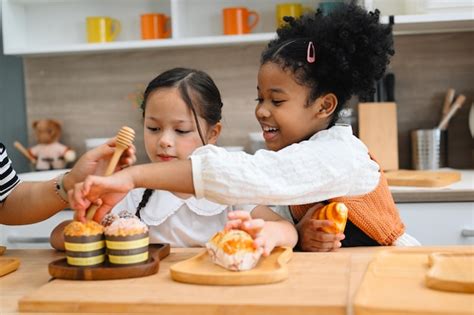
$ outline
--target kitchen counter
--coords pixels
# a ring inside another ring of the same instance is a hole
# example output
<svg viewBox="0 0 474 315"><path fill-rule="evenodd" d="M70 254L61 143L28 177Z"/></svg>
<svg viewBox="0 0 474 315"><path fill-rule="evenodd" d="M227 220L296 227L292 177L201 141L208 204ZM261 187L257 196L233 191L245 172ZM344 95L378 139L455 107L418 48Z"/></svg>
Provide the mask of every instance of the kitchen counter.
<svg viewBox="0 0 474 315"><path fill-rule="evenodd" d="M222 313L231 314L248 313L249 307L257 314L272 313L279 309L279 315L293 310L292 314L315 313L312 307L314 300L335 302L325 314L352 314L352 303L365 271L373 255L379 250L390 249L386 247L360 247L342 249L332 253L295 253L289 265L290 278L281 283L269 285L242 286L199 286L179 283L170 279L169 269L172 264L191 257L202 250L198 248L172 249L171 254L161 262L158 274L143 278L92 282L88 281L64 281L64 287L73 292L79 292L77 299L76 311L94 311L79 303L96 298L98 294L87 293L87 288L102 289L105 295L113 296L120 302L123 311L134 311L127 308L130 290L140 290L142 283L152 284L153 292L143 292L143 299L152 297L157 302L152 309L140 304L138 311L143 312L184 314L217 314ZM47 284L50 279L48 272L48 263L64 255L53 250L7 250L4 256L21 258L21 265L17 271L0 278L0 314L19 314L18 301L26 296L31 297L37 289ZM310 261L315 258L325 265L324 270L315 270L309 273ZM89 306L110 314L109 305L103 301ZM61 298L65 298L64 292L59 292L51 300L61 304ZM299 302L303 297L306 302Z"/></svg>
<svg viewBox="0 0 474 315"><path fill-rule="evenodd" d="M3 257L19 257L22 263L17 271L0 278L0 314L19 314L18 301L23 297L32 294L35 290L48 283L50 279L48 271L48 265L51 261L63 257L63 254L52 250L7 250ZM215 309L219 307L219 294L223 291L236 290L236 296L246 291L245 298L252 294L253 290L257 294L270 289L272 285L262 286L229 287L211 286L201 286L202 290L195 285L183 284L172 281L169 275L169 267L178 261L189 258L203 250L198 248L172 249L171 254L161 262L159 273L148 278L155 277L162 290L155 293L166 300L163 304L163 310L170 312L173 308L167 307L166 302L174 303L173 292L179 292L179 304L189 305L189 310L196 308L197 300L207 297L214 301L215 305L207 307L202 305L196 312L200 314L212 313L216 314ZM291 266L295 266L296 262L303 259L308 255L333 256L343 258L350 257L350 267L346 270L340 270L341 275L349 273L349 295L344 294L340 296L326 297L344 302L346 298L351 301L358 287L369 261L374 253L383 247L354 248L342 249L335 253L294 253L293 262L290 266L290 278L297 270L292 270ZM259 300L262 307L279 298L289 298L289 291L280 288L276 291L277 297L270 294L260 295ZM123 280L111 280L116 287L123 286L126 292L127 284L132 285L129 279ZM95 285L103 285L104 281L97 281ZM346 314L343 307L338 314ZM135 278L134 282L146 278ZM289 284L288 280L279 284ZM225 304L226 300L220 302ZM25 314L35 314L33 313L21 313Z"/></svg>
<svg viewBox="0 0 474 315"><path fill-rule="evenodd" d="M459 202L474 201L474 170L462 170L444 169L442 170L459 171L461 174L461 181L442 187L419 187L397 186L390 186L390 190L396 203L428 202Z"/></svg>

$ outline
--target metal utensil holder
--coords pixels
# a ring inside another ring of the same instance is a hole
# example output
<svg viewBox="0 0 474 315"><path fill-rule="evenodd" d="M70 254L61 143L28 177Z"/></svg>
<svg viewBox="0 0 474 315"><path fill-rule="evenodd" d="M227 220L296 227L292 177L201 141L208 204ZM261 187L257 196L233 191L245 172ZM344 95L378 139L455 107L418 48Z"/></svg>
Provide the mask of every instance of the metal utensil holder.
<svg viewBox="0 0 474 315"><path fill-rule="evenodd" d="M438 169L447 166L447 138L446 131L438 129L421 129L411 131L412 153L412 160L413 168L419 170Z"/></svg>

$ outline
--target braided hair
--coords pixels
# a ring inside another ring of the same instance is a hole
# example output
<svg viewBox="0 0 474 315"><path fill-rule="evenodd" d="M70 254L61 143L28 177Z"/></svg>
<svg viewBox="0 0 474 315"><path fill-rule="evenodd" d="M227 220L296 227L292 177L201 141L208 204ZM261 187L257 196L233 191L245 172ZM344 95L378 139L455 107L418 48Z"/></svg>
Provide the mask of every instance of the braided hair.
<svg viewBox="0 0 474 315"><path fill-rule="evenodd" d="M369 99L375 91L374 82L382 77L390 60L390 56L394 55L392 31L391 25L384 25L379 22L380 11L368 12L353 1L340 5L327 15L323 15L319 9L314 13L304 15L300 18L284 17L286 24L277 30L277 38L271 41L261 55L261 65L270 62L278 64L282 69L292 71L297 82L310 88L306 106L313 103L318 97L327 93L335 94L340 105L335 109L330 126L334 124L343 105L350 99L352 95L356 95L362 100ZM311 63L307 61L308 46L311 41L315 48L315 61Z"/></svg>
<svg viewBox="0 0 474 315"><path fill-rule="evenodd" d="M221 119L223 105L219 90L210 76L205 72L193 69L183 68L173 68L162 73L156 77L150 82L145 90L141 107L144 118L148 98L151 93L161 88L177 87L181 97L193 114L199 135L203 144L206 144L198 119L198 115L204 119L208 125L212 126L218 123ZM145 207L154 190L150 189L146 189L138 206L135 214L140 218L140 210Z"/></svg>

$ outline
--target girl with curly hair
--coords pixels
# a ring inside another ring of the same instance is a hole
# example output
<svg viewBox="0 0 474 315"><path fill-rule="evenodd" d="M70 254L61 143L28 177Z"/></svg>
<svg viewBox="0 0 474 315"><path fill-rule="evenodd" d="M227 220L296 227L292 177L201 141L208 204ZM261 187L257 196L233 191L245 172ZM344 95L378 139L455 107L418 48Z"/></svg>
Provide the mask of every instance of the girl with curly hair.
<svg viewBox="0 0 474 315"><path fill-rule="evenodd" d="M209 144L194 151L189 160L162 164L134 166L107 178L90 176L70 194L78 216L82 217L90 202L100 198L104 200L113 192L125 193L135 187L145 187L190 193L224 204L257 204L290 205L289 210L298 227L300 247L306 251L330 251L342 246L396 245L415 245L418 241L407 235L381 169L364 144L354 136L350 126L337 124L338 114L351 96L368 97L374 92L373 83L382 77L390 58L394 53L391 26L379 24L379 11L369 12L352 2L340 6L328 15L317 12L297 19L285 17L287 24L277 30L277 38L271 41L263 52L258 75L256 117L260 124L268 150L259 150L253 155L229 152ZM331 234L323 232L321 228L332 225L331 221L312 219L312 213L329 201L343 201L350 210L344 234ZM235 218L233 225L252 225L254 221Z"/></svg>

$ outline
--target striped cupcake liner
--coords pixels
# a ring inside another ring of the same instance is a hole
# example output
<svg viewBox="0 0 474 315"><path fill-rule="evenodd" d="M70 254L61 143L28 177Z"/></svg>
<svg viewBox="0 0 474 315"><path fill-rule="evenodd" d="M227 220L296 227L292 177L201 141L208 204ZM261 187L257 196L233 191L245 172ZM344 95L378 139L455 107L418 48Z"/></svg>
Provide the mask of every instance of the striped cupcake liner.
<svg viewBox="0 0 474 315"><path fill-rule="evenodd" d="M95 266L101 264L105 261L105 249L104 234L98 234L91 236L71 236L65 235L65 244L67 263L74 266Z"/></svg>
<svg viewBox="0 0 474 315"><path fill-rule="evenodd" d="M121 265L125 265L141 263L147 261L149 257L148 252L149 239L148 232L127 236L121 236L105 235L108 258L111 264Z"/></svg>

